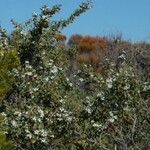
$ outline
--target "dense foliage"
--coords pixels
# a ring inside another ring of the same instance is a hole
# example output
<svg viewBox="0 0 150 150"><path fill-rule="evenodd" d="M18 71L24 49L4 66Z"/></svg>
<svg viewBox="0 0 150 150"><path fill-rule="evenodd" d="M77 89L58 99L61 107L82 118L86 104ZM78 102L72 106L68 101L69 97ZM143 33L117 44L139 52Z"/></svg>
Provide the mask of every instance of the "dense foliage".
<svg viewBox="0 0 150 150"><path fill-rule="evenodd" d="M0 150L10 150L14 147L12 147L12 143L6 139L6 136L4 130L2 126L2 122L4 119L3 115L0 114Z"/></svg>
<svg viewBox="0 0 150 150"><path fill-rule="evenodd" d="M70 150L94 149L107 150L115 149L122 150L131 150L135 149L146 150L150 149L150 132L149 125L150 121L149 100L150 86L148 77L143 79L137 72L134 63L129 56L127 52L122 49L124 43L115 43L115 41L109 41L103 38L87 36L83 37L79 35L73 36L69 41L67 47L64 42L66 37L61 34L61 30L70 23L78 16L90 8L91 3L88 1L81 4L79 8L74 11L69 18L59 21L52 21L51 19L54 14L58 13L60 9L60 5L55 5L51 8L44 6L39 15L34 13L32 18L22 25L12 21L15 28L11 35L8 35L1 29L1 50L0 71L1 80L0 91L1 93L0 98L2 99L1 110L3 118L3 124L2 134L0 141L4 146L0 149L11 149L11 142L14 150L36 150L40 149L45 150L55 150L59 149ZM93 58L97 56L96 65L103 60L101 64L105 70L103 74L95 70L95 64L84 62L77 64L79 57L82 53L90 53L94 52ZM110 54L105 52L110 45L119 49L117 53L116 57L110 57ZM8 138L12 142L7 141Z"/></svg>

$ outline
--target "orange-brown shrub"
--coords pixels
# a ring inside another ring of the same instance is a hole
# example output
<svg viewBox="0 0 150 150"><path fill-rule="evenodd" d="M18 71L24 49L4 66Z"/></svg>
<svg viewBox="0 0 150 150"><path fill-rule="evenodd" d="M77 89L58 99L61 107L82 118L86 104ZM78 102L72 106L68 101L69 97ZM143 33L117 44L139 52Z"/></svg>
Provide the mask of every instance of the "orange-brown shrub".
<svg viewBox="0 0 150 150"><path fill-rule="evenodd" d="M108 40L104 38L100 37L88 36L82 36L78 34L76 34L71 36L68 42L68 45L71 46L75 45L77 49L77 55L76 60L78 64L84 63L89 64L90 64L96 69L101 70L101 66L98 64L102 64L104 58L106 54L106 48L108 44Z"/></svg>
<svg viewBox="0 0 150 150"><path fill-rule="evenodd" d="M105 48L107 44L106 40L102 39L104 38L96 37L89 36L85 36L81 38L78 48L79 52L82 52L80 53L85 52L95 51L99 49L104 49Z"/></svg>
<svg viewBox="0 0 150 150"><path fill-rule="evenodd" d="M100 37L87 36L83 36L80 40L78 47L77 45L77 50L78 54L77 57L77 61L80 63L88 63L92 65L96 70L99 68L100 68L99 65L103 60L103 59L105 56L107 44L107 40L104 39Z"/></svg>

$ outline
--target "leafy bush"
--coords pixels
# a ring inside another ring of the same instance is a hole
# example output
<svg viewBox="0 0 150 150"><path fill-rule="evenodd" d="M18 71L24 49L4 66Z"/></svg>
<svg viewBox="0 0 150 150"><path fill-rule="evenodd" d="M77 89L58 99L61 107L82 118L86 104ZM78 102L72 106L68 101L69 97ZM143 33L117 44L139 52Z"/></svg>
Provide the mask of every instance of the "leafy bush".
<svg viewBox="0 0 150 150"><path fill-rule="evenodd" d="M148 108L149 96L148 92L150 91L149 81L144 83L140 81L138 77L135 73L133 68L127 65L125 65L117 72L115 68L113 63L104 78L100 75L89 75L88 79L83 79L82 81L90 82L93 78L92 84L94 84L91 88L89 95L87 95L85 103L85 110L81 114L83 120L86 124L87 129L85 133L87 136L87 141L93 141L87 146L91 145L91 149L95 148L100 149L112 149L115 147L119 149L149 149L150 146L149 139L150 134L148 134L149 123L148 119L149 113ZM83 147L86 149L87 147ZM91 89L94 88L94 90Z"/></svg>
<svg viewBox="0 0 150 150"><path fill-rule="evenodd" d="M25 24L25 28L13 21L16 29L13 31L10 43L12 47L16 47L17 51L18 51L21 63L22 66L13 69L12 73L9 75L14 77L15 82L13 83L12 88L7 95L5 103L6 109L6 118L4 124L5 128L8 133L8 137L12 140L14 144L16 149L47 149L50 147L58 148L61 147L65 149L69 144L64 144L70 140L69 132L70 130L66 127L74 128L75 124L74 116L75 114L71 110L72 107L76 111L77 106L72 104L69 111L69 105L68 97L72 97L72 100L78 100L78 96L74 94L76 90L72 92L73 84L69 80L66 75L67 69L67 60L64 56L64 52L60 47L59 40L55 39L56 35L60 32L60 30L70 23L78 16L89 8L90 2L86 2L81 4L79 8L75 10L73 14L67 19L62 20L58 21L49 22L49 19L56 13L60 10L60 6L58 5L53 6L51 9L45 6L40 10L42 11L40 15L34 14L32 19ZM63 101L67 102L66 106Z"/></svg>
<svg viewBox="0 0 150 150"><path fill-rule="evenodd" d="M12 78L10 78L9 73L12 69L18 66L19 66L19 60L18 55L16 50L14 49L11 50L11 49L7 51L2 49L0 49L0 102L2 102L2 100L4 97L6 93L11 88L12 82Z"/></svg>
<svg viewBox="0 0 150 150"><path fill-rule="evenodd" d="M4 119L3 115L0 114L0 150L11 150L12 148L12 143L10 141L6 140L6 136L3 129L1 123L2 125L2 122Z"/></svg>
<svg viewBox="0 0 150 150"><path fill-rule="evenodd" d="M148 82L142 83L134 73L133 68L126 65L118 72L114 70L113 66L109 68L108 74L104 77L89 70L88 66L83 66L83 70L79 70L75 77L77 87L82 89L80 91L73 87L73 83L66 77L63 69L55 66L51 60L48 69L44 71L42 75L38 75L34 69L26 61L26 67L21 71L14 70L15 76L18 82L15 83L15 87L17 87L17 91L13 92L14 96L13 102L7 105L5 125L7 129L8 134L15 143L16 147L20 147L26 149L31 147L35 149L41 147L47 149L47 148L60 149L69 149L71 148L76 149L80 148L85 149L89 148L92 149L111 149L115 147L122 149L128 148L129 149L137 148L141 149L145 149L149 147L149 139L148 118L149 114L148 109L148 100L150 88Z"/></svg>

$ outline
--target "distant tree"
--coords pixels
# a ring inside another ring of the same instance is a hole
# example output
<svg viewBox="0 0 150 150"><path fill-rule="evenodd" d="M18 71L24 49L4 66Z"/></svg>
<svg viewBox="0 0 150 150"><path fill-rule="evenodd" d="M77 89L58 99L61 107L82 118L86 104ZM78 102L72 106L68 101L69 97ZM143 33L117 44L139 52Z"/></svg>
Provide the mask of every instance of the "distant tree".
<svg viewBox="0 0 150 150"><path fill-rule="evenodd" d="M106 40L100 37L85 36L81 39L81 40L79 44L79 52L82 53L86 52L97 51L101 49L105 48L107 43L106 44Z"/></svg>
<svg viewBox="0 0 150 150"><path fill-rule="evenodd" d="M103 38L99 37L89 36L82 36L79 41L79 44L77 46L77 60L79 63L83 63L90 64L97 70L100 70L101 65L103 62L105 58L106 54L107 40Z"/></svg>
<svg viewBox="0 0 150 150"><path fill-rule="evenodd" d="M82 38L82 35L78 34L76 34L72 35L69 39L68 44L70 46L79 46L80 42Z"/></svg>

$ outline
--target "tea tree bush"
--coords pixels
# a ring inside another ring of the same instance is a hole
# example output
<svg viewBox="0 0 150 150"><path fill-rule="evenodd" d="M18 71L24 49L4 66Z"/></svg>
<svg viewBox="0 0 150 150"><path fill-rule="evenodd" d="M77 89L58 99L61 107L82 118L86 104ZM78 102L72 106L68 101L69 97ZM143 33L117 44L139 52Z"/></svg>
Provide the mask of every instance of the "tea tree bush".
<svg viewBox="0 0 150 150"><path fill-rule="evenodd" d="M86 1L88 2L83 2L67 19L57 20L59 21L51 20L51 18L59 12L61 8L61 5L55 5L51 8L47 7L46 5L41 8L41 14L39 14L33 13L32 18L29 20L23 25L19 24L12 20L13 26L14 24L15 29L12 33L11 41L14 46L17 47L20 54L21 63L23 64L27 60L32 63L33 67L38 65L38 63L42 63L43 60L41 60L41 54L46 53L46 55L49 53L53 53L54 57L58 57L58 53L57 55L54 53L58 52L58 48L57 35L60 34L61 30L69 24L73 22L76 18L77 17L88 9L90 8L90 1Z"/></svg>
<svg viewBox="0 0 150 150"><path fill-rule="evenodd" d="M148 108L148 100L150 88L148 82L142 83L134 73L133 68L125 65L119 72L116 72L112 64L108 73L105 77L97 74L88 68L86 65L78 71L75 77L78 82L76 83L84 84L89 83L88 91L80 92L72 86L73 84L64 76L63 69L56 67L51 60L49 67L50 72L48 77L37 74L35 69L27 62L24 69L20 71L14 70L14 74L18 82L16 82L15 87L19 87L20 91L19 90L14 93L14 101L8 105L6 110L7 118L5 121L5 126L9 135L14 142L19 138L15 144L18 147L24 147L28 148L32 147L36 149L40 147L47 149L47 148L60 149L69 149L71 148L76 149L80 148L85 149L107 149L111 149L115 147L122 149L126 148L131 149L138 147L140 149L144 149L149 147L148 120L149 113Z"/></svg>
<svg viewBox="0 0 150 150"><path fill-rule="evenodd" d="M64 56L64 52L60 47L60 43L56 40L54 35L59 33L61 30L63 28L74 20L78 16L82 13L86 11L90 6L90 2L88 1L81 4L78 9L75 10L68 19L66 19L59 21L49 21L53 15L60 10L60 6L56 5L51 8L44 6L41 10L41 15L33 14L32 18L27 22L23 26L13 21L15 28L10 38L10 42L11 46L16 48L19 54L21 66L13 69L10 75L12 75L15 81L13 83L12 88L6 98L5 104L6 108L6 116L4 124L9 137L13 142L15 149L46 149L50 148L54 149L63 148L65 149L73 146L72 142L74 137L73 129L77 127L76 123L75 116L79 113L77 112L78 106L82 107L82 102L78 100L78 96L79 90L74 88L70 80L66 75L67 69L67 60ZM76 100L79 102L74 105ZM72 102L68 102L71 98Z"/></svg>
<svg viewBox="0 0 150 150"><path fill-rule="evenodd" d="M107 74L104 78L100 75L89 75L88 79L83 79L82 82L89 80L93 79L92 83L94 83L94 87L91 86L91 88L94 88L93 92L86 96L86 100L84 102L85 106L85 110L80 114L86 123L87 132L86 130L87 137L89 137L92 142L91 144L91 149L95 148L100 149L112 149L115 147L119 149L148 149L150 145L149 140L148 117L149 112L148 107L149 96L146 93L150 91L149 82L144 83L138 79L138 77L135 73L133 68L131 66L125 65L118 71L120 72L115 71L115 66L112 64ZM88 141L90 139L85 139ZM147 91L145 94L145 90Z"/></svg>
<svg viewBox="0 0 150 150"><path fill-rule="evenodd" d="M3 119L4 121L4 117L1 113L0 116L0 150L11 150L12 148L12 143L6 139L6 136L3 129L2 124Z"/></svg>

